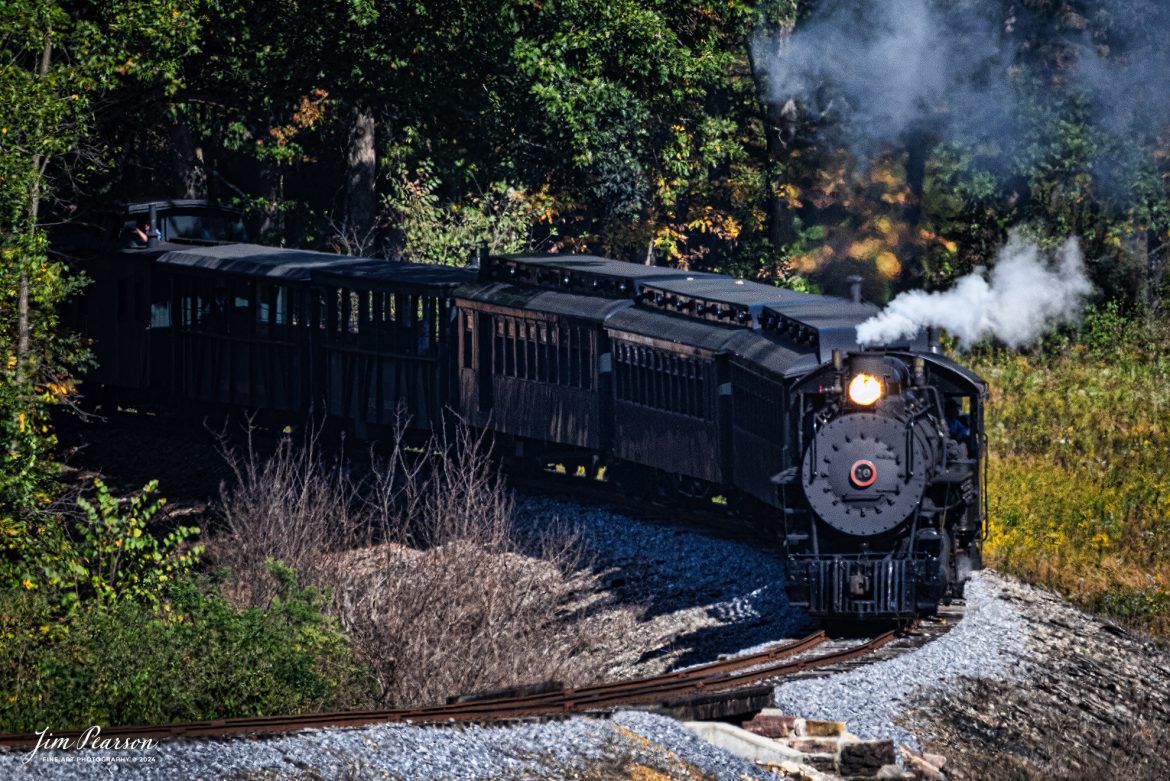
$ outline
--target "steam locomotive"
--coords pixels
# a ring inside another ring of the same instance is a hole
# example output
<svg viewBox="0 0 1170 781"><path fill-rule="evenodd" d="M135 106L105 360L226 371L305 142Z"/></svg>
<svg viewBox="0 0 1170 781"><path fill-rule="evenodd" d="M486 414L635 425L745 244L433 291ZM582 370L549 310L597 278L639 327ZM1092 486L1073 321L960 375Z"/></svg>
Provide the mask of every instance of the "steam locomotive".
<svg viewBox="0 0 1170 781"><path fill-rule="evenodd" d="M860 300L804 294L749 281L582 255L480 256L478 268L450 268L225 242L239 232L229 213L195 201L137 205L160 233L146 242L76 258L93 282L71 315L78 328L94 338L99 364L87 381L108 391L159 401L266 409L291 418L322 411L373 440L403 406L421 432L439 428L448 408L473 426L493 431L497 448L516 464L566 464L572 470L636 485L664 487L698 501L724 500L766 517L787 551L787 591L791 601L821 619L908 621L958 592L971 569L979 568L983 533L984 381L940 353L927 333L902 343L862 349L856 342L856 326L878 311Z"/></svg>

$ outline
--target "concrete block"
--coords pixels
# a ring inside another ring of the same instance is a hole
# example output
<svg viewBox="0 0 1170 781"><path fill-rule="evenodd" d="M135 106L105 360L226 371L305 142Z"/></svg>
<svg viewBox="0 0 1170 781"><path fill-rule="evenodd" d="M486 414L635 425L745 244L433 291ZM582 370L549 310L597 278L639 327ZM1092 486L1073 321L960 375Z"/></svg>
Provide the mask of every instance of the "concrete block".
<svg viewBox="0 0 1170 781"><path fill-rule="evenodd" d="M714 745L753 763L763 765L778 765L787 761L804 762L803 754L773 740L723 722L684 722L683 726L701 738Z"/></svg>

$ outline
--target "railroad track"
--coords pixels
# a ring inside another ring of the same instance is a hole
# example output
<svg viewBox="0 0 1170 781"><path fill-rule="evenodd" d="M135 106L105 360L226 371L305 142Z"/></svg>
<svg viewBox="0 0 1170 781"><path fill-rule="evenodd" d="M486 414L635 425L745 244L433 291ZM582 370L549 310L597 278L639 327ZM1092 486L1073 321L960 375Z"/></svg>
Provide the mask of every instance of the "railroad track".
<svg viewBox="0 0 1170 781"><path fill-rule="evenodd" d="M733 694L738 690L751 690L766 682L807 671L839 665L869 655L893 641L898 634L891 631L850 647L810 656L810 652L827 641L824 632L817 632L802 639L765 650L649 678L517 696L470 700L421 708L361 711L293 716L240 718L159 725L113 727L102 729L102 737L165 739L187 737L209 738L242 735L271 735L312 728L353 727L381 723L439 724L489 722L607 712L618 708L678 704L690 698L708 701ZM0 735L0 745L17 747L37 745L39 736L33 733ZM82 731L53 732L53 737L77 738Z"/></svg>

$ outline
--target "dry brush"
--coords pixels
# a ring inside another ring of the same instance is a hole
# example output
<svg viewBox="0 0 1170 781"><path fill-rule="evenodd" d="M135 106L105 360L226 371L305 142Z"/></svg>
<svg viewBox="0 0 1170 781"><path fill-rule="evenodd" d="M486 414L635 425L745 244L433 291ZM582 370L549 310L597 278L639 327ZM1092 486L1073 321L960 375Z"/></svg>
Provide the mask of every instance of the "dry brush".
<svg viewBox="0 0 1170 781"><path fill-rule="evenodd" d="M269 457L261 457L250 438L243 452L224 448L236 485L222 488L219 506L224 528L209 548L214 561L233 570L225 589L237 603L264 605L274 592L263 562L278 558L296 569L305 580L332 591L332 607L351 636L358 656L372 668L380 686L379 705L413 705L440 702L452 695L547 681L588 681L609 649L617 647L635 619L631 611L612 605L589 570L572 533L550 528L537 536L517 530L513 498L493 464L490 441L461 425L453 426L450 439L432 438L420 448L407 447L406 420L402 420L361 478L351 476L343 459L327 459L314 433L298 445L286 436Z"/></svg>

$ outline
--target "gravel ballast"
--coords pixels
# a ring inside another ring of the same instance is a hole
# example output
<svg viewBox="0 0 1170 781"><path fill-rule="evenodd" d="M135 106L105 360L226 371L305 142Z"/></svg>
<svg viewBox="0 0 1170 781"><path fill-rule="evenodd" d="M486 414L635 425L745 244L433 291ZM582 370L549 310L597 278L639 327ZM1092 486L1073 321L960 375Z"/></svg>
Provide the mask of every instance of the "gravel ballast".
<svg viewBox="0 0 1170 781"><path fill-rule="evenodd" d="M624 647L614 649L612 666L604 672L606 678L646 676L705 661L749 647L805 634L812 628L805 611L791 607L784 590L784 562L774 547L720 538L678 527L633 519L604 508L589 507L546 498L530 498L521 503L516 514L520 523L534 529L563 528L575 531L588 562L619 604L637 607L640 617L633 634L624 638Z"/></svg>
<svg viewBox="0 0 1170 781"><path fill-rule="evenodd" d="M574 718L559 722L493 727L420 727L389 725L356 729L311 731L265 740L174 741L148 750L113 751L40 752L29 760L27 751L0 754L0 775L19 781L50 778L65 781L92 778L110 769L120 779L396 779L426 781L430 779L478 779L615 778L638 776L683 779L765 779L771 776L749 763L703 742L672 719L639 712L622 712L609 719Z"/></svg>
<svg viewBox="0 0 1170 781"><path fill-rule="evenodd" d="M917 739L895 721L915 693L925 689L943 690L966 678L1014 679L1013 661L1023 652L1028 636L1027 625L1017 609L999 597L999 588L988 573L974 573L965 590L966 616L952 629L941 637L913 652L826 678L795 681L777 686L775 696L775 705L791 715L847 722L850 731L860 737L872 739L885 738L916 746Z"/></svg>

